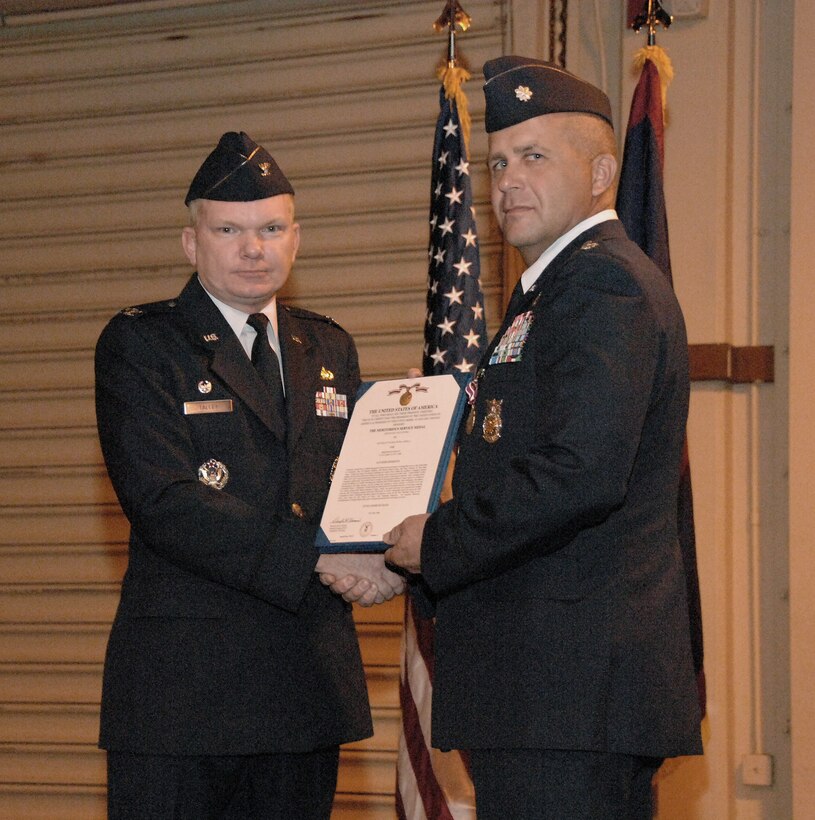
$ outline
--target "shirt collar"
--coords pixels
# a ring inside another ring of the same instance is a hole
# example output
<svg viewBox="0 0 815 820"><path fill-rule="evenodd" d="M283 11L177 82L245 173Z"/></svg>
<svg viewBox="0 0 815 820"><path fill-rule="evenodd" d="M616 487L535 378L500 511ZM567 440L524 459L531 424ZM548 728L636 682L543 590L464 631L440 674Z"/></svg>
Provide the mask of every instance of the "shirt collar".
<svg viewBox="0 0 815 820"><path fill-rule="evenodd" d="M199 282L239 339L246 350L250 353L253 337L250 333L249 340L243 332L250 314L235 308L218 299L205 288L199 277ZM274 339L269 339L275 351L279 353L277 312L276 307L276 296L261 310L255 311L263 313L268 317L273 330ZM246 342L248 340L248 349Z"/></svg>
<svg viewBox="0 0 815 820"><path fill-rule="evenodd" d="M549 264L564 248L583 232L596 225L609 220L618 219L618 215L614 209L606 209L587 218L580 222L550 245L541 255L521 276L521 284L525 294L529 290Z"/></svg>

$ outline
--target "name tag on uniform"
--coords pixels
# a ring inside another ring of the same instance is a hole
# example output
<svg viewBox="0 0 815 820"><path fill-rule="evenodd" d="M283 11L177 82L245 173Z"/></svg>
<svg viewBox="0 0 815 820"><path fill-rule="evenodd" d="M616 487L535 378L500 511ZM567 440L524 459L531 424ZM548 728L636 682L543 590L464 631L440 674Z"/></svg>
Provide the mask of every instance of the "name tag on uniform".
<svg viewBox="0 0 815 820"><path fill-rule="evenodd" d="M216 413L226 413L233 412L233 402L230 398L223 400L184 402L184 415L190 415Z"/></svg>

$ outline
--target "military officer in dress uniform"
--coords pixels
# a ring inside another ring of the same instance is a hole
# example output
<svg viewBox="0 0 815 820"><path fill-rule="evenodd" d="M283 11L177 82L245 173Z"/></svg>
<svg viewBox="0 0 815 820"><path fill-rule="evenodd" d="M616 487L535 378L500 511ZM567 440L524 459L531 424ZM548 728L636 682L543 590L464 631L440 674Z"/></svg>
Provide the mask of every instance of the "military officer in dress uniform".
<svg viewBox="0 0 815 820"><path fill-rule="evenodd" d="M508 56L489 61L484 68L492 205L506 240L520 250L526 265L500 329L482 359L470 393L472 401L460 435L452 499L430 516L411 516L389 534L386 560L420 574L436 599L436 648L432 732L433 746L470 750L479 820L644 820L651 817L651 777L665 757L700 753L699 710L691 653L683 564L677 537L677 491L689 395L686 333L680 308L665 277L627 236L614 210L617 163L609 100L604 93L561 68L535 59Z"/></svg>
<svg viewBox="0 0 815 820"><path fill-rule="evenodd" d="M402 591L401 577L385 569L382 556L318 556L315 534L359 382L358 357L351 337L329 318L277 303L275 296L289 275L300 242L291 185L270 154L244 133L226 133L193 178L186 200L192 221L182 235L183 249L196 270L178 298L123 310L104 329L96 349L97 416L100 439L110 478L131 526L129 561L105 659L100 745L108 751L109 818L277 818L328 819L337 777L339 744L371 736L372 726L358 644L349 601L372 604ZM346 601L319 582L319 572L340 586Z"/></svg>

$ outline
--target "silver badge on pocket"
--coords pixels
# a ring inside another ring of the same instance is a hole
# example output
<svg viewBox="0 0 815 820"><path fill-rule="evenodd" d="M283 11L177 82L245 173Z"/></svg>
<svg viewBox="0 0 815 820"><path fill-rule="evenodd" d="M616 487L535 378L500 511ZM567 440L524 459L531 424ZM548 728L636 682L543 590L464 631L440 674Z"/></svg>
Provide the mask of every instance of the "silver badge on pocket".
<svg viewBox="0 0 815 820"><path fill-rule="evenodd" d="M209 459L198 468L198 477L201 482L209 486L219 490L223 489L226 485L229 479L229 472L226 465L214 459Z"/></svg>

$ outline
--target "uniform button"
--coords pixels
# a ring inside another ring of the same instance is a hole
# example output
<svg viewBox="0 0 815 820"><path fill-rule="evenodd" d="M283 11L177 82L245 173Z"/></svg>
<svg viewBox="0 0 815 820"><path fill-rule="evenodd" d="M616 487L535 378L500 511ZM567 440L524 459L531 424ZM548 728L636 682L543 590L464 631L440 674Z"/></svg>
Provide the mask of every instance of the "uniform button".
<svg viewBox="0 0 815 820"><path fill-rule="evenodd" d="M291 503L291 511L297 518L301 519L305 519L305 513L302 507L298 502Z"/></svg>

